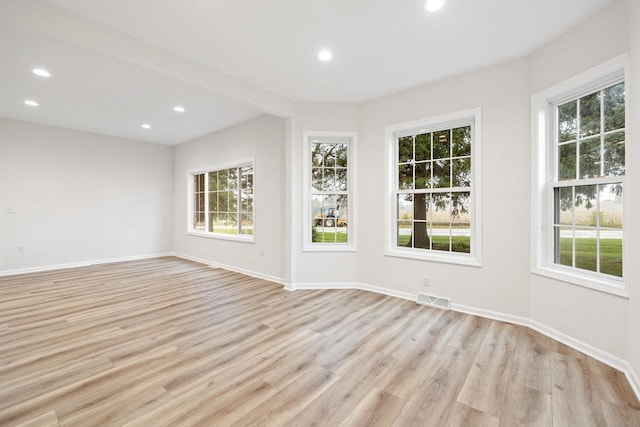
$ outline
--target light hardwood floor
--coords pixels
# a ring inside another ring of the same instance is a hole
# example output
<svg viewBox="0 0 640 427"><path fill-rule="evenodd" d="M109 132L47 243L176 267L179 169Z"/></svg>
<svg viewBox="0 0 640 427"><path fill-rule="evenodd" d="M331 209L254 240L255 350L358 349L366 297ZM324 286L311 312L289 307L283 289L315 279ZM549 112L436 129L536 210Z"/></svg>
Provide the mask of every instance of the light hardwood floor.
<svg viewBox="0 0 640 427"><path fill-rule="evenodd" d="M186 426L190 425L291 426L640 426L640 406L623 374L527 328L468 315L428 308L400 299L357 290L284 291L280 285L174 258L164 258L0 278L0 426Z"/></svg>

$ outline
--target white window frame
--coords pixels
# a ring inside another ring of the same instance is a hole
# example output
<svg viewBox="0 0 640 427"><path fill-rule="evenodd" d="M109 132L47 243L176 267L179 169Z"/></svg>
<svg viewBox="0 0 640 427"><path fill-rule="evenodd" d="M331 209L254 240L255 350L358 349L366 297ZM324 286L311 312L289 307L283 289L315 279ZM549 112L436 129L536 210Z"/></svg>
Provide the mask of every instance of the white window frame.
<svg viewBox="0 0 640 427"><path fill-rule="evenodd" d="M554 200L552 183L555 178L556 155L555 150L555 114L554 107L563 102L583 96L622 80L629 82L627 55L621 55L606 62L533 95L531 100L532 146L532 165L531 192L532 196L531 229L531 272L538 275L624 297L630 297L626 281L630 250L628 237L629 207L627 182L631 182L629 166L630 161L625 161L625 176L612 179L623 182L623 277L619 278L597 273L559 266L554 263L553 219L554 215ZM629 133L627 128L625 143L627 160L629 157ZM625 120L628 125L630 119L628 104L625 109ZM629 99L627 86L627 100Z"/></svg>
<svg viewBox="0 0 640 427"><path fill-rule="evenodd" d="M320 252L352 252L357 251L357 202L355 198L357 186L356 178L357 174L357 132L347 131L303 131L303 177L302 181L303 191L303 207L302 212L303 218L302 222L303 230L303 251ZM311 206L312 202L311 175L311 146L314 140L325 139L332 140L343 139L348 145L347 170L347 181L348 187L346 192L348 199L347 243L312 242L312 233Z"/></svg>
<svg viewBox="0 0 640 427"><path fill-rule="evenodd" d="M399 124L390 125L385 128L386 152L386 183L385 230L385 255L396 257L482 267L482 207L481 138L482 120L481 107L462 111ZM397 211L396 206L397 170L397 138L421 131L434 131L453 128L468 124L472 125L471 163L471 183L470 187L471 199L470 205L471 211L471 247L470 254L414 248L399 248L396 243Z"/></svg>
<svg viewBox="0 0 640 427"><path fill-rule="evenodd" d="M256 168L254 159L246 159L238 162L209 166L192 170L187 173L187 189L188 193L187 197L188 201L187 218L187 234L194 236L249 243L255 243L256 227L256 206L255 202ZM209 227L209 217L208 213L209 199L209 180L205 177L205 230L199 230L194 228L194 176L228 169L240 168L250 166L253 168L253 193L254 197L253 216L253 234L249 235L243 234L229 234L212 232L208 231Z"/></svg>

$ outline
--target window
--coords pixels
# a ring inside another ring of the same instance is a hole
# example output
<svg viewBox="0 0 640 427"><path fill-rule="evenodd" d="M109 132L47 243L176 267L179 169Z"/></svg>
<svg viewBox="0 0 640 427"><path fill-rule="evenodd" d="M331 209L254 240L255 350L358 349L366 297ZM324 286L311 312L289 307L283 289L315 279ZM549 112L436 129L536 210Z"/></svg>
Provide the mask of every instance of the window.
<svg viewBox="0 0 640 427"><path fill-rule="evenodd" d="M622 246L623 232L622 228L623 214L622 202L625 167L625 83L621 82L572 100L553 105L556 142L554 152L556 159L556 178L551 185L554 196L554 264L589 271L622 278Z"/></svg>
<svg viewBox="0 0 640 427"><path fill-rule="evenodd" d="M391 179L390 224L388 236L388 254L407 257L470 264L480 264L477 226L479 205L477 192L479 148L479 109L408 124L390 126L387 130L389 144Z"/></svg>
<svg viewBox="0 0 640 427"><path fill-rule="evenodd" d="M190 231L199 234L243 240L253 240L254 208L253 203L254 193L253 188L254 170L253 163L226 168L195 173L191 175L191 202L192 210Z"/></svg>
<svg viewBox="0 0 640 427"><path fill-rule="evenodd" d="M305 200L305 250L355 250L354 221L355 217L353 192L354 186L354 157L356 134L351 132L305 132Z"/></svg>
<svg viewBox="0 0 640 427"><path fill-rule="evenodd" d="M626 126L624 59L619 58L532 97L534 117L534 146L538 154L534 160L534 215L533 224L534 260L533 271L544 275L626 296L623 277L624 229L623 223L624 209Z"/></svg>

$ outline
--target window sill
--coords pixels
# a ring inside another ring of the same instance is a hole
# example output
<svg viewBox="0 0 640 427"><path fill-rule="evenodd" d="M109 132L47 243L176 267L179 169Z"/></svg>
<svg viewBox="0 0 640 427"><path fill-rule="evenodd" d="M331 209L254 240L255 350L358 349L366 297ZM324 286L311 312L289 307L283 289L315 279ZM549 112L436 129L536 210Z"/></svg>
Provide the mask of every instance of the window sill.
<svg viewBox="0 0 640 427"><path fill-rule="evenodd" d="M626 288L623 280L618 280L595 277L591 277L585 274L575 273L551 267L538 267L532 269L532 273L538 275L565 282L571 284L618 296L629 299L630 293Z"/></svg>
<svg viewBox="0 0 640 427"><path fill-rule="evenodd" d="M188 231L187 234L192 236L208 238L219 240L223 240L240 242L245 243L255 243L254 235L231 235L219 233L215 233L192 231Z"/></svg>
<svg viewBox="0 0 640 427"><path fill-rule="evenodd" d="M358 250L355 246L347 244L306 244L302 247L304 252L355 252Z"/></svg>
<svg viewBox="0 0 640 427"><path fill-rule="evenodd" d="M466 254L447 253L439 254L430 252L426 253L422 250L417 251L409 249L404 249L394 248L386 250L385 255L387 256L412 259L436 262L471 266L476 267L482 267L482 263L479 258Z"/></svg>

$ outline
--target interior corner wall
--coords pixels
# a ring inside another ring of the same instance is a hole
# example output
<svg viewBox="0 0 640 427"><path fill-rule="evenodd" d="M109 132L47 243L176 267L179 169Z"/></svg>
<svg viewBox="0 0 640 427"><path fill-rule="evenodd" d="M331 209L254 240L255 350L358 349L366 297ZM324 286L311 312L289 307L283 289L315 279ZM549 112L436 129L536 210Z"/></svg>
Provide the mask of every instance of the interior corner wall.
<svg viewBox="0 0 640 427"><path fill-rule="evenodd" d="M640 0L629 0L629 8L628 12L630 68L628 84L630 98L628 102L630 109L628 116L630 120L629 127L629 145L627 157L628 167L631 178L626 184L628 189L632 190L634 197L630 201L630 212L635 215L631 218L632 242L634 242L634 253L628 254L627 259L637 260L640 240L640 221L635 217L640 210L640 26L637 21L640 16ZM628 269L632 279L630 280L631 296L629 307L628 329L628 360L636 375L635 381L640 388L640 262L629 262Z"/></svg>
<svg viewBox="0 0 640 427"><path fill-rule="evenodd" d="M269 115L264 115L255 119L174 147L174 174L173 178L174 194L174 222L173 226L174 250L178 255L182 255L253 275L281 282L285 281L285 229L286 225L285 206L285 163L286 120ZM195 170L228 166L247 159L254 159L254 206L255 242L250 243L199 236L187 234L188 222L187 216L189 199L187 192L189 173Z"/></svg>
<svg viewBox="0 0 640 427"><path fill-rule="evenodd" d="M530 302L530 311L532 320L552 330L624 360L627 358L628 310L628 299L560 281L536 275L531 275ZM552 42L544 46L530 56L531 94L535 93L627 52L628 46L627 15L627 1L617 1ZM632 195L626 187L624 195L632 200L640 199L640 194L636 189ZM626 278L628 283L633 283L639 276L632 275Z"/></svg>
<svg viewBox="0 0 640 427"><path fill-rule="evenodd" d="M0 120L0 272L22 271L89 262L97 262L171 252L172 238L165 232L171 223L172 199L172 147L85 133L5 119Z"/></svg>
<svg viewBox="0 0 640 427"><path fill-rule="evenodd" d="M371 285L395 290L413 295L420 291L451 298L452 304L480 309L484 311L524 317L528 316L529 214L529 94L527 61L518 60L441 81L369 102L361 105L360 190L360 209L363 214L360 219L360 233L361 248L359 261L360 281ZM385 126L470 109L477 107L482 109L482 224L476 224L483 229L483 266L479 267L414 260L384 256L385 204ZM430 278L431 286L427 290L423 285L425 276ZM379 230L374 233L367 230Z"/></svg>
<svg viewBox="0 0 640 427"><path fill-rule="evenodd" d="M303 154L304 145L303 136L303 131L358 131L358 111L356 106L351 104L301 104L296 105L296 111L293 121L292 146L291 156L293 165L292 174L292 186L293 220L291 224L292 230L292 260L294 264L292 282L292 286L340 286L345 283L352 284L358 280L357 263L358 254L353 252L303 252L302 208L303 192L302 186ZM356 196L363 190L359 186ZM358 248L362 250L362 245L358 242ZM359 209L358 218L363 216ZM358 135L358 146L360 143L360 135Z"/></svg>

